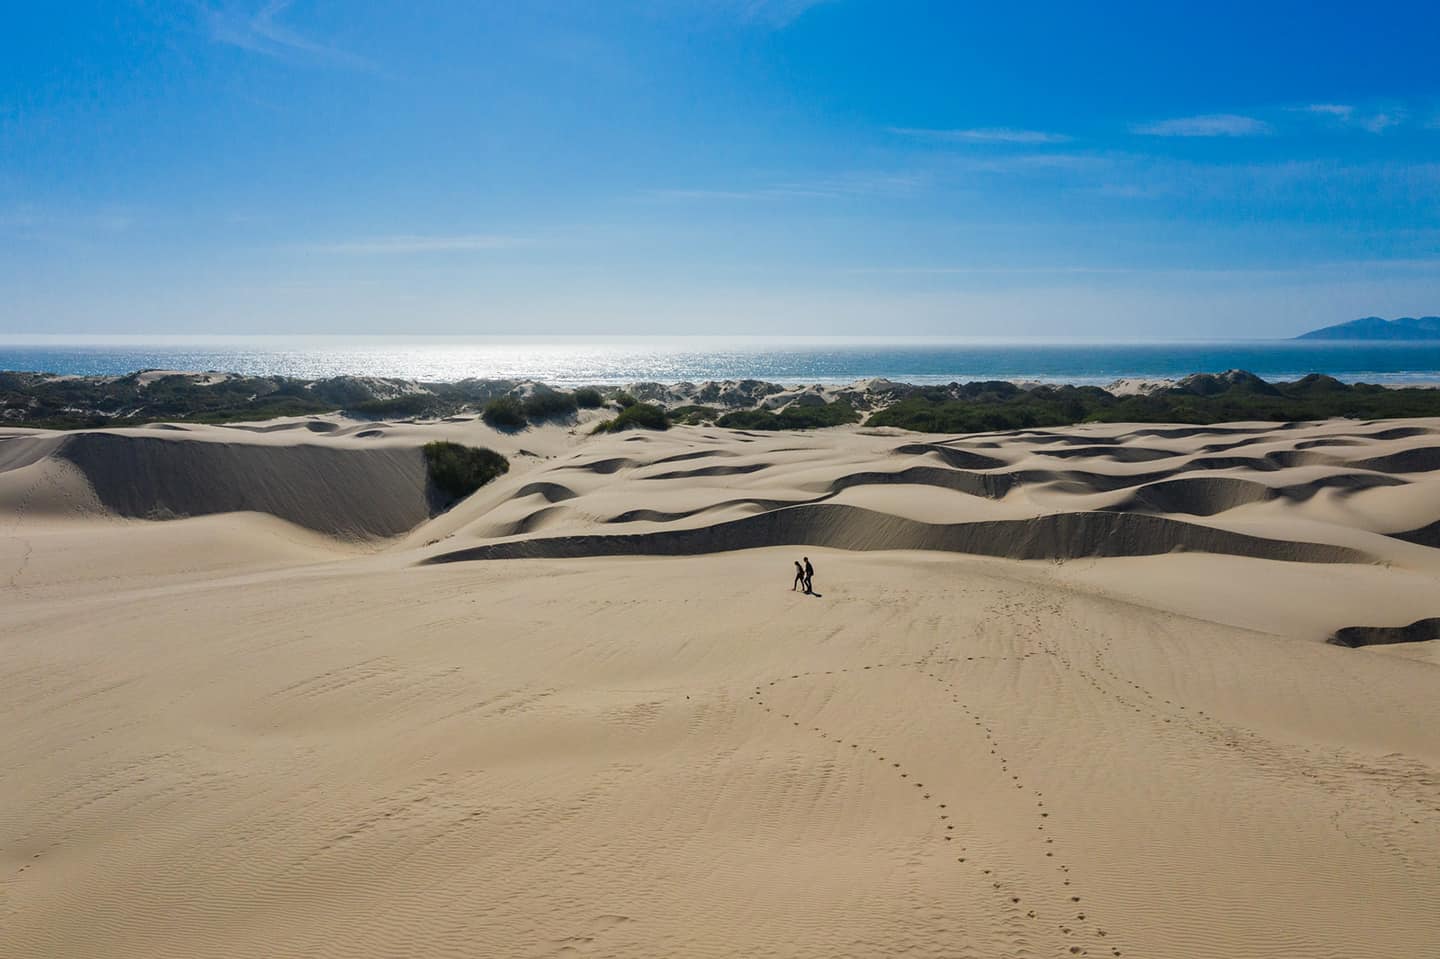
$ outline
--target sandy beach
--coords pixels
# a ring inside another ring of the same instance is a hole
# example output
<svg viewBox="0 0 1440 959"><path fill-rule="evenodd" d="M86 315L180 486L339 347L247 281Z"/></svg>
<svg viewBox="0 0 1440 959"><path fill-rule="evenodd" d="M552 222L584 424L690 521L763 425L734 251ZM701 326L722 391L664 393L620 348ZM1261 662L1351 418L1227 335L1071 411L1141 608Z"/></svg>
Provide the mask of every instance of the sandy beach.
<svg viewBox="0 0 1440 959"><path fill-rule="evenodd" d="M1440 955L1440 642L1389 630L1440 616L1440 420L1187 426L1089 426L958 437L858 428L767 434L699 427L588 437L585 423L500 433L471 418L419 425L316 417L237 427L175 426L74 433L0 431L0 957L868 957L872 956L1415 959ZM435 438L497 449L511 459L507 475L438 513L419 447ZM792 563L807 555L816 566L815 597L791 590ZM1357 649L1326 641L1349 626L1362 630Z"/></svg>

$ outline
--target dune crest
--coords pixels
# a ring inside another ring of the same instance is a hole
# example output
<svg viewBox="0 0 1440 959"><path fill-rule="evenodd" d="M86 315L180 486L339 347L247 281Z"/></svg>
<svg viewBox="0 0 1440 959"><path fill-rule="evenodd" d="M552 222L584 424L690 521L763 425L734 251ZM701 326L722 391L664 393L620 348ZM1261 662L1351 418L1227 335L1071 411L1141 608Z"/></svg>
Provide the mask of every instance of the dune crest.
<svg viewBox="0 0 1440 959"><path fill-rule="evenodd" d="M431 556L428 563L525 558L564 558L624 555L692 555L779 546L816 546L855 551L900 550L946 551L1021 560L1065 560L1091 557L1142 556L1181 551L1209 552L1295 562L1366 563L1375 559L1359 550L1325 544L1266 539L1150 515L1109 512L1054 514L1023 520L943 525L923 523L844 504L809 504L771 509L758 515L704 527L652 533L532 538L472 547Z"/></svg>

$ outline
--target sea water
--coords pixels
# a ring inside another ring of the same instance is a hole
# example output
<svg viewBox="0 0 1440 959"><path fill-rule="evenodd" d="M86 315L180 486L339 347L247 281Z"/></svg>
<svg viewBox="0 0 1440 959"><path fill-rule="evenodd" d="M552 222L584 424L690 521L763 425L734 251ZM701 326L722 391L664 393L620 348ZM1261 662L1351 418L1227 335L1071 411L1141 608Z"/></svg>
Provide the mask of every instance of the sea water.
<svg viewBox="0 0 1440 959"><path fill-rule="evenodd" d="M782 383L845 383L876 377L917 384L994 379L1104 385L1122 378L1176 378L1192 373L1245 369L1269 380L1288 380L1316 371L1345 381L1390 384L1440 382L1440 343L1337 343L1304 341L1156 342L822 339L718 339L412 338L130 338L88 342L78 339L0 339L0 369L75 375L119 375L146 369L223 372L315 378L345 375L396 377L426 381L454 381L471 377L529 379L560 385L753 379Z"/></svg>

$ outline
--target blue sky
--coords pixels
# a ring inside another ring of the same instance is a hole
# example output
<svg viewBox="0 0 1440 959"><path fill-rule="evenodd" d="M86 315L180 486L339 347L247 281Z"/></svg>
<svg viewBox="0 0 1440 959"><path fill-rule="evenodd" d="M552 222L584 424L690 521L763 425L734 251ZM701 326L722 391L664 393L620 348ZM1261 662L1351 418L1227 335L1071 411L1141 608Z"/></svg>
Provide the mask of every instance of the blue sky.
<svg viewBox="0 0 1440 959"><path fill-rule="evenodd" d="M1440 10L1434 3L972 3L893 0L479 0L116 1L12 5L0 36L0 333L864 334L1165 337L1283 336L1357 316L1440 313Z"/></svg>

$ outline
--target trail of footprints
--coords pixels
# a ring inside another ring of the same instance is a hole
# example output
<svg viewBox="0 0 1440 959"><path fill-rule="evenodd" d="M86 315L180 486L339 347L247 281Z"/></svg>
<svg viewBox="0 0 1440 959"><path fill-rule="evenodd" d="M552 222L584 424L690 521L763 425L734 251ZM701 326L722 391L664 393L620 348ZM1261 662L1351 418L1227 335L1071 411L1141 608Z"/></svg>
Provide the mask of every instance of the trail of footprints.
<svg viewBox="0 0 1440 959"><path fill-rule="evenodd" d="M1397 823L1370 809L1368 823L1383 849L1401 861L1418 868L1434 869L1434 860L1416 858L1403 847L1385 840L1397 828L1424 825L1432 812L1440 812L1440 797L1433 788L1416 788L1412 779L1387 777L1374 769L1336 755L1321 755L1304 747L1282 746L1250 730L1231 725L1201 709L1193 708L1158 694L1114 670L1109 664L1114 638L1107 637L1090 653L1091 669L1087 669L1054 644L1039 642L1039 650L1122 709L1146 718L1162 733L1186 732L1241 759L1268 770L1280 770L1285 779L1297 775L1325 788L1332 798L1356 790L1355 772L1364 774L1359 781L1367 787L1383 789L1387 795L1405 799L1413 808ZM1356 802L1369 809L1367 789L1358 790ZM1072 634L1082 631L1072 620L1069 627ZM1064 615L1058 603L1051 610L1058 615Z"/></svg>
<svg viewBox="0 0 1440 959"><path fill-rule="evenodd" d="M20 578L28 567L33 551L30 540L20 535L20 529L30 505L41 483L35 482L27 488L16 508L14 521L8 535L21 543L23 552L13 573L9 576L7 586L17 590Z"/></svg>
<svg viewBox="0 0 1440 959"><path fill-rule="evenodd" d="M958 687L930 669L944 663L1020 660L1037 654L1029 652L1014 656L962 656L934 658L930 655L912 661L796 673L769 681L767 686L756 685L748 698L768 713L776 713L779 708L766 700L766 689L808 677L883 669L915 669L938 684L973 725L982 732L992 760L1020 793L1029 792L1035 801L1037 850L1058 882L1057 907L1043 910L1023 901L1021 894L989 867L976 860L963 845L954 848L956 866L978 870L994 891L1006 900L1010 908L1026 907L1025 919L1039 923L1053 922L1062 940L1063 955L1083 956L1093 954L1086 942L1100 941L1095 954L1117 957L1124 955L1119 947L1108 943L1109 931L1091 921L1054 837L1047 829L1051 816L1040 790L1027 787L1019 773L1013 773L990 724L961 699ZM902 784L916 789L920 801L933 805L946 843L957 839L948 804L917 780L913 780L905 766L878 748L855 741L847 741L820 726L810 726L809 731L839 747L848 747L856 756L867 755L888 766ZM780 712L780 717L801 729L801 722L790 713Z"/></svg>

